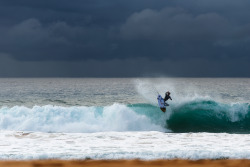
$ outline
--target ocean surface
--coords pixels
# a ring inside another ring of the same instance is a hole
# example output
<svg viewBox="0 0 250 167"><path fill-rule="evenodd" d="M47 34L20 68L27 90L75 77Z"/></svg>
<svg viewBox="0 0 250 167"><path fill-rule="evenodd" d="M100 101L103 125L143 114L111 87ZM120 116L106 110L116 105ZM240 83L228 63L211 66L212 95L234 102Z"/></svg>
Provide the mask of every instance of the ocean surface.
<svg viewBox="0 0 250 167"><path fill-rule="evenodd" d="M53 158L62 159L151 159L173 159L177 158L188 159L204 159L243 158L250 159L250 78L111 78L10 78L0 78L0 160L49 159ZM169 105L165 114L157 106L157 96L159 92L163 97L166 91L170 91L173 100L168 101Z"/></svg>

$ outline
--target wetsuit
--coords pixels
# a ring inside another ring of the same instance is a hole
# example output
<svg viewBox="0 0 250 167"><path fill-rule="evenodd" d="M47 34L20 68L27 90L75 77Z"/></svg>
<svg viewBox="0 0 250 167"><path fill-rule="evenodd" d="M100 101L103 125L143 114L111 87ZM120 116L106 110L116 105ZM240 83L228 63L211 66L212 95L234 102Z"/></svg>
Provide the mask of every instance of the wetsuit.
<svg viewBox="0 0 250 167"><path fill-rule="evenodd" d="M172 99L168 94L166 94L164 99L165 105L165 106L169 106L169 104L165 102L169 99L173 100Z"/></svg>
<svg viewBox="0 0 250 167"><path fill-rule="evenodd" d="M167 101L169 99L173 100L172 99L169 95L166 94L164 100L165 101Z"/></svg>

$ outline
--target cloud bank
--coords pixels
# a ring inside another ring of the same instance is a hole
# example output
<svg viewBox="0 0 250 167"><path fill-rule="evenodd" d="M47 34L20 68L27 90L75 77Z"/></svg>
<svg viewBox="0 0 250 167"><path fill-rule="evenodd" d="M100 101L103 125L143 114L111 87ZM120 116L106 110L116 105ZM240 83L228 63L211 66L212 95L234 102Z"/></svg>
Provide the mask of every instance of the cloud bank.
<svg viewBox="0 0 250 167"><path fill-rule="evenodd" d="M233 1L234 0L208 1L204 0L170 1L137 0L133 1L111 0L104 1L98 0L88 0L84 1L78 0L71 2L65 0L39 1L26 0L22 1L15 0L11 1L0 0L0 37L0 56L2 60L2 71L1 76L60 76L69 77L73 76L84 77L114 77L141 76L164 74L173 76L222 77L250 77L250 63L250 20L248 19L250 2L245 0ZM7 68L8 63L18 68ZM42 69L47 66L48 71Z"/></svg>

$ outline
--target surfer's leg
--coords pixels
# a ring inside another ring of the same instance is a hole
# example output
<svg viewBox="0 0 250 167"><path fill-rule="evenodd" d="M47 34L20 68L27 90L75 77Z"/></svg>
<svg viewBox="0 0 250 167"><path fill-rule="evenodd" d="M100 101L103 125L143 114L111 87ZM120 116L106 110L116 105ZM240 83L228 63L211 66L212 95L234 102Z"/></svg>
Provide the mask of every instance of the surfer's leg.
<svg viewBox="0 0 250 167"><path fill-rule="evenodd" d="M165 106L169 106L169 104L165 102L164 104Z"/></svg>

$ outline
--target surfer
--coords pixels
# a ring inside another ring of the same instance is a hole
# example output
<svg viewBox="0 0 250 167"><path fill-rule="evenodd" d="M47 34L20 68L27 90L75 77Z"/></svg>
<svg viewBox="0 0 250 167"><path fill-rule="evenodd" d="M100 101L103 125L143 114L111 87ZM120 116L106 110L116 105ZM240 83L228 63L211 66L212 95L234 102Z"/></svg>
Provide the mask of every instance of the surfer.
<svg viewBox="0 0 250 167"><path fill-rule="evenodd" d="M173 100L172 99L170 96L170 92L168 92L170 91L166 92L164 100L162 97L158 92L158 98L157 96L158 102L158 104L161 110L165 113L166 111L166 106L169 106L169 104L165 102L169 99Z"/></svg>
<svg viewBox="0 0 250 167"><path fill-rule="evenodd" d="M167 104L166 102L168 99L172 100L172 98L170 96L170 92L168 90L165 94L164 103L165 106L169 106L168 102Z"/></svg>

